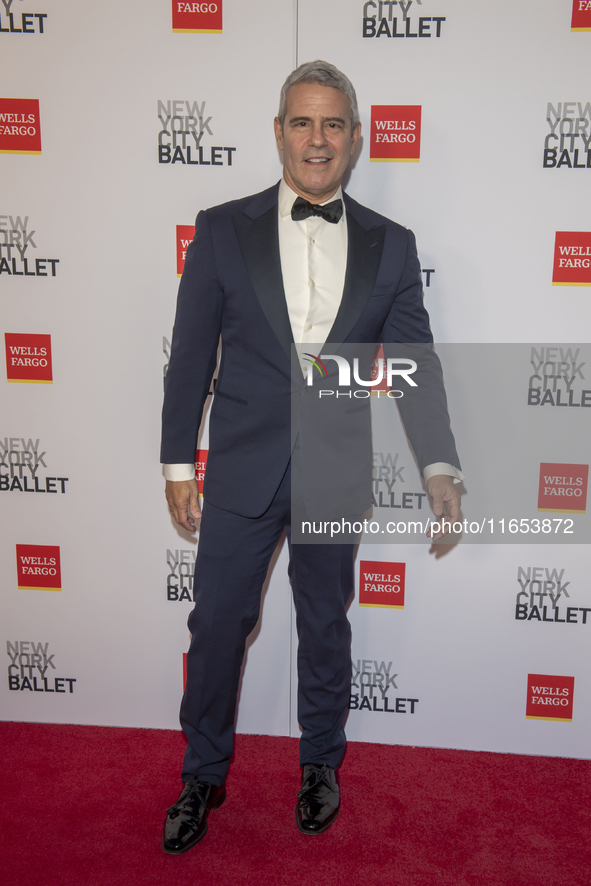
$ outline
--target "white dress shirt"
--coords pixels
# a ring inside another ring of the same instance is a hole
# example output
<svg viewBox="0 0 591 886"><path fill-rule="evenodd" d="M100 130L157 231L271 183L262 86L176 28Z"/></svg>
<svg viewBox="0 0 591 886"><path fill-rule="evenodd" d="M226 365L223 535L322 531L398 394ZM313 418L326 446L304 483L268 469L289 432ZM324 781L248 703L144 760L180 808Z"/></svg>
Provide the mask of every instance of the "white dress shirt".
<svg viewBox="0 0 591 886"><path fill-rule="evenodd" d="M343 214L338 223L332 224L315 215L297 222L291 219L291 210L297 195L282 178L280 182L278 200L279 222L279 247L284 289L294 342L305 350L307 346L325 342L334 323L342 297L346 272L348 239L345 208L343 202ZM174 481L189 480L195 477L194 464L165 464L164 469L165 479ZM437 474L445 474L453 477L455 483L465 479L460 471L448 464L438 463L426 467L423 471L425 481ZM340 187L325 203L342 198L342 191Z"/></svg>
<svg viewBox="0 0 591 886"><path fill-rule="evenodd" d="M328 223L322 218L315 215L300 221L293 221L291 215L292 207L297 195L282 178L279 189L279 245L283 282L294 343L303 345L322 344L326 341L336 318L342 297L346 273L348 237L345 211L337 224ZM341 187L327 202L342 198Z"/></svg>

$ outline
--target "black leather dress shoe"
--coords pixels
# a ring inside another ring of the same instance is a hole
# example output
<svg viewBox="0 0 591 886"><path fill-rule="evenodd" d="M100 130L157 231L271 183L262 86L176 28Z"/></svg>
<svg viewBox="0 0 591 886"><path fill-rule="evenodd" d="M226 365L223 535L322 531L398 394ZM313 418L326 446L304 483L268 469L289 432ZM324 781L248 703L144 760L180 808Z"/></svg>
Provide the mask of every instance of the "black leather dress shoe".
<svg viewBox="0 0 591 886"><path fill-rule="evenodd" d="M196 780L186 783L176 803L167 810L167 819L165 825L163 837L163 851L169 854L181 854L189 849L205 836L208 826L207 820L210 810L219 808L226 798L225 786L220 787Z"/></svg>
<svg viewBox="0 0 591 886"><path fill-rule="evenodd" d="M298 795L298 803L296 807L296 821L300 832L308 834L320 834L327 829L338 815L340 803L340 792L335 770L326 765L306 764L303 768L302 788Z"/></svg>

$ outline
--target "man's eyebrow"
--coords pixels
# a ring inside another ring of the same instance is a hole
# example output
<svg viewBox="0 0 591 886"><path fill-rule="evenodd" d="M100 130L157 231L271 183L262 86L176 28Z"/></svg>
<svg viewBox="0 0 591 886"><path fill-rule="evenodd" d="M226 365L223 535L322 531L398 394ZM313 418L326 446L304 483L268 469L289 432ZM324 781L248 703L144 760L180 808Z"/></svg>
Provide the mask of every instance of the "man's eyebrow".
<svg viewBox="0 0 591 886"><path fill-rule="evenodd" d="M296 117L290 118L289 123L291 124L301 122L311 122L312 118L308 116L300 116ZM323 117L321 122L338 122L344 125L346 124L345 118L334 117Z"/></svg>

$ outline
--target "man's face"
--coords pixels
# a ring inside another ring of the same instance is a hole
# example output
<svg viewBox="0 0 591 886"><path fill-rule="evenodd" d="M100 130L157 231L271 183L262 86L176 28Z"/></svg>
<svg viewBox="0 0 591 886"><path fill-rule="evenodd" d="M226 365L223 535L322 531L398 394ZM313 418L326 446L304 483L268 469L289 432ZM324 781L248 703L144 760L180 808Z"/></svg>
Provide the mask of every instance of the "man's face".
<svg viewBox="0 0 591 886"><path fill-rule="evenodd" d="M317 84L300 83L291 87L287 94L286 116L282 128L278 118L274 120L275 133L279 149L283 151L284 165L284 179L296 193L313 203L321 203L330 198L339 186L360 135L361 127L359 123L352 132L350 113L350 101L346 94L334 88Z"/></svg>

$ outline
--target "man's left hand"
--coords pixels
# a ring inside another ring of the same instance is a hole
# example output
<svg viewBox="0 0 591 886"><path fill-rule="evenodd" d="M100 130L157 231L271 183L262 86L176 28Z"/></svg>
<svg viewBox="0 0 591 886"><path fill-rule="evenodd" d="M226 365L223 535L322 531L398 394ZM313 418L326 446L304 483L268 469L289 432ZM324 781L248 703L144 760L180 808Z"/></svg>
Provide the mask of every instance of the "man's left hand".
<svg viewBox="0 0 591 886"><path fill-rule="evenodd" d="M440 474L433 476L426 481L427 491L432 500L432 509L435 516L441 524L445 521L451 525L460 519L460 495L451 476ZM432 528L429 533L434 542L449 532L450 526L443 526L444 531L434 532Z"/></svg>

